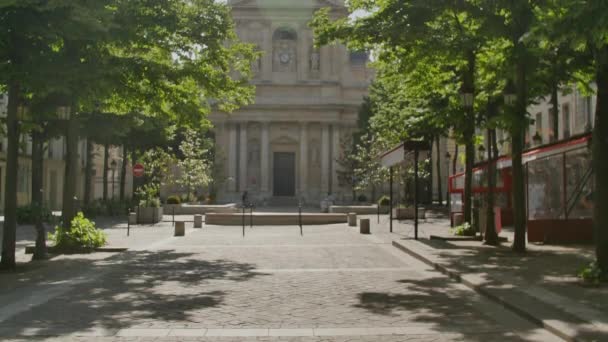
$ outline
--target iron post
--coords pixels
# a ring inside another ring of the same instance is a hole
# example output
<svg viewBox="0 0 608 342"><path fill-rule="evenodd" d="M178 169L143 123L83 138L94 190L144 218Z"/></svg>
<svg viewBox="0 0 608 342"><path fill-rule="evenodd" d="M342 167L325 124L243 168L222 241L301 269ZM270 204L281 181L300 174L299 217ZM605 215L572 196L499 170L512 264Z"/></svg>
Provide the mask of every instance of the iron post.
<svg viewBox="0 0 608 342"><path fill-rule="evenodd" d="M419 152L418 148L415 148L414 153L414 174L415 172L414 179L414 220L415 236L415 240L418 240L418 164Z"/></svg>
<svg viewBox="0 0 608 342"><path fill-rule="evenodd" d="M392 234L393 230L393 178L394 168L390 166L389 189L390 200L389 209L389 213L390 231Z"/></svg>

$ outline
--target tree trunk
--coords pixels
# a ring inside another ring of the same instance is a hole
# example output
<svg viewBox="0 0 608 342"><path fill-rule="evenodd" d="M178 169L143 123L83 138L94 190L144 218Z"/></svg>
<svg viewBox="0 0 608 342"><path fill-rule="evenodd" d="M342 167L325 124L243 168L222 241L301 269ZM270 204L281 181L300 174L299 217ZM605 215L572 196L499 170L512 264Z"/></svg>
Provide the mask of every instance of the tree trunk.
<svg viewBox="0 0 608 342"><path fill-rule="evenodd" d="M78 164L78 129L79 127L77 118L72 117L71 119L67 121L66 140L65 173L64 179L63 200L62 221L63 227L67 229L70 227L72 219L76 216L77 205L76 190L76 184ZM71 107L74 112L75 107Z"/></svg>
<svg viewBox="0 0 608 342"><path fill-rule="evenodd" d="M93 142L89 139L87 139L86 146L86 161L85 170L84 193L84 204L89 204L92 199L92 185L93 187L92 181L93 173L94 151L94 146Z"/></svg>
<svg viewBox="0 0 608 342"><path fill-rule="evenodd" d="M435 141L436 139L436 164L437 180L438 194L438 198L440 205L443 205L443 189L442 184L441 163L441 156L440 141L440 137L441 136L437 135Z"/></svg>
<svg viewBox="0 0 608 342"><path fill-rule="evenodd" d="M524 176L524 168L522 164L522 154L524 146L524 132L526 123L527 103L527 94L526 71L525 59L522 56L517 63L517 75L516 79L517 95L517 101L515 111L517 120L513 124L511 135L512 139L512 162L513 184L513 204L514 226L514 237L513 250L517 252L525 252L526 248L526 209L525 196L526 186Z"/></svg>
<svg viewBox="0 0 608 342"><path fill-rule="evenodd" d="M457 171L457 163L459 155L459 147L458 143L455 143L455 150L452 163L452 175L455 175Z"/></svg>
<svg viewBox="0 0 608 342"><path fill-rule="evenodd" d="M594 226L596 249L596 255L599 266L605 276L608 276L608 158L605 157L608 155L608 64L604 62L597 67L596 81L598 90L595 123L593 134L593 151L592 157L595 176L595 187L594 194L592 199L594 204ZM608 51L605 51L607 56Z"/></svg>
<svg viewBox="0 0 608 342"><path fill-rule="evenodd" d="M32 167L31 194L32 202L31 204L34 211L35 227L37 234L34 253L32 259L35 260L43 260L47 258L46 237L46 230L44 224L42 214L43 206L43 166L43 155L44 133L35 129L32 133L32 144L31 161Z"/></svg>
<svg viewBox="0 0 608 342"><path fill-rule="evenodd" d="M20 85L17 80L12 79L8 86L8 92L7 129L7 152L5 184L5 198L3 233L2 250L0 265L0 269L14 270L16 267L15 253L16 243L16 232L17 224L16 220L17 200L18 150L19 152L19 125L17 119L17 114L20 96Z"/></svg>
<svg viewBox="0 0 608 342"><path fill-rule="evenodd" d="M475 148L474 144L475 126L475 117L473 108L467 108L466 111L465 118L466 126L464 134L465 144L465 178L464 201L464 221L467 223L472 224L472 189L473 167L475 159ZM476 58L475 52L471 50L467 52L467 61L468 59L467 70L464 76L463 83L464 87L475 94L475 80Z"/></svg>
<svg viewBox="0 0 608 342"><path fill-rule="evenodd" d="M464 210L464 222L472 224L472 187L473 169L475 154L474 138L472 130L469 128L465 138L466 139L465 150L465 181L464 196L463 200L464 204L463 208Z"/></svg>
<svg viewBox="0 0 608 342"><path fill-rule="evenodd" d="M123 159L121 168L120 181L120 199L122 202L125 198L126 177L127 171L127 167L129 160L128 153L128 149L126 145L123 145L123 154L122 152Z"/></svg>
<svg viewBox="0 0 608 342"><path fill-rule="evenodd" d="M103 171L103 200L107 202L108 196L108 173L109 165L108 167L109 161L109 146L106 142L106 144L104 144L104 150Z"/></svg>
<svg viewBox="0 0 608 342"><path fill-rule="evenodd" d="M493 148L496 146L496 129L488 129L488 173L488 190L486 200L487 209L486 216L486 230L484 235L485 239L485 244L492 245L498 245L499 243L495 225L494 204L495 202L494 197L495 197L494 193L496 186L496 170L497 166L496 161L498 153L497 149Z"/></svg>
<svg viewBox="0 0 608 342"><path fill-rule="evenodd" d="M551 99L552 111L553 127L551 127L554 133L552 137L551 138L550 142L553 142L557 140L559 136L559 115L558 92L558 86L557 84L553 84L552 89Z"/></svg>

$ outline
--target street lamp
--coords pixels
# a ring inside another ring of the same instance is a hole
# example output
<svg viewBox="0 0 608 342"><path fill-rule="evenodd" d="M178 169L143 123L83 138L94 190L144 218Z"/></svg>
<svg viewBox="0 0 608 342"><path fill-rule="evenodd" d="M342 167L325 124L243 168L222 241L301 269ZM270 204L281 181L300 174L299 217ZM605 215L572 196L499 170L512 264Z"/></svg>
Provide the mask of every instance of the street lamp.
<svg viewBox="0 0 608 342"><path fill-rule="evenodd" d="M462 105L467 109L473 108L474 100L474 95L473 90L463 84L460 90L460 94Z"/></svg>
<svg viewBox="0 0 608 342"><path fill-rule="evenodd" d="M516 102L517 100L516 89L514 84L512 80L509 79L503 91L503 95L505 104L509 106L513 106Z"/></svg>
<svg viewBox="0 0 608 342"><path fill-rule="evenodd" d="M112 199L114 199L115 187L115 172L117 167L117 163L116 160L112 160L111 164L110 165L112 172Z"/></svg>
<svg viewBox="0 0 608 342"><path fill-rule="evenodd" d="M484 160L485 159L485 155L486 149L484 145L480 145L478 149L479 157L480 160Z"/></svg>

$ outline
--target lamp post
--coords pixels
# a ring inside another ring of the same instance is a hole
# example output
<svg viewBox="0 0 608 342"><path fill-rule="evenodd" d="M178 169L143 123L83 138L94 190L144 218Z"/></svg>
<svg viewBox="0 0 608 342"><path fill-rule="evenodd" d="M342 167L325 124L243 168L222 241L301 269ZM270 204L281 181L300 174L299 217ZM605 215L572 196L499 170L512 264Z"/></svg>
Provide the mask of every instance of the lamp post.
<svg viewBox="0 0 608 342"><path fill-rule="evenodd" d="M450 194L450 188L449 190L450 184L450 178L451 174L450 169L451 154L448 152L445 153L446 169L447 173L446 192L446 203L448 208L448 212L450 212L451 205Z"/></svg>
<svg viewBox="0 0 608 342"><path fill-rule="evenodd" d="M484 145L480 145L478 148L478 154L480 161L481 161L485 160L485 155L486 149Z"/></svg>
<svg viewBox="0 0 608 342"><path fill-rule="evenodd" d="M460 95L461 101L466 113L465 118L467 125L465 126L464 135L466 143L465 151L466 159L464 197L464 216L465 222L471 223L472 205L472 171L475 157L474 134L474 120L473 116L474 98L474 90L466 81L464 81L460 90Z"/></svg>
<svg viewBox="0 0 608 342"><path fill-rule="evenodd" d="M503 93L504 101L507 106L514 106L517 100L516 89L514 84L512 80L508 80L508 81L503 91Z"/></svg>
<svg viewBox="0 0 608 342"><path fill-rule="evenodd" d="M115 187L115 172L117 167L117 163L116 160L112 160L111 164L110 165L112 172L112 200L114 199Z"/></svg>

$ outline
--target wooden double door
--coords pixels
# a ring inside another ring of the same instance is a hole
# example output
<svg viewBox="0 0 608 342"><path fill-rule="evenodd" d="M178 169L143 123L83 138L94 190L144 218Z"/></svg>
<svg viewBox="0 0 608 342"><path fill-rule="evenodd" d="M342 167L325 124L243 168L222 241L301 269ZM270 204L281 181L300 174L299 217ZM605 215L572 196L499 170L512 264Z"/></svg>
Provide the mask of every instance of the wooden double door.
<svg viewBox="0 0 608 342"><path fill-rule="evenodd" d="M277 197L295 197L295 182L296 178L295 171L295 153L291 152L274 152L273 183L273 195Z"/></svg>

